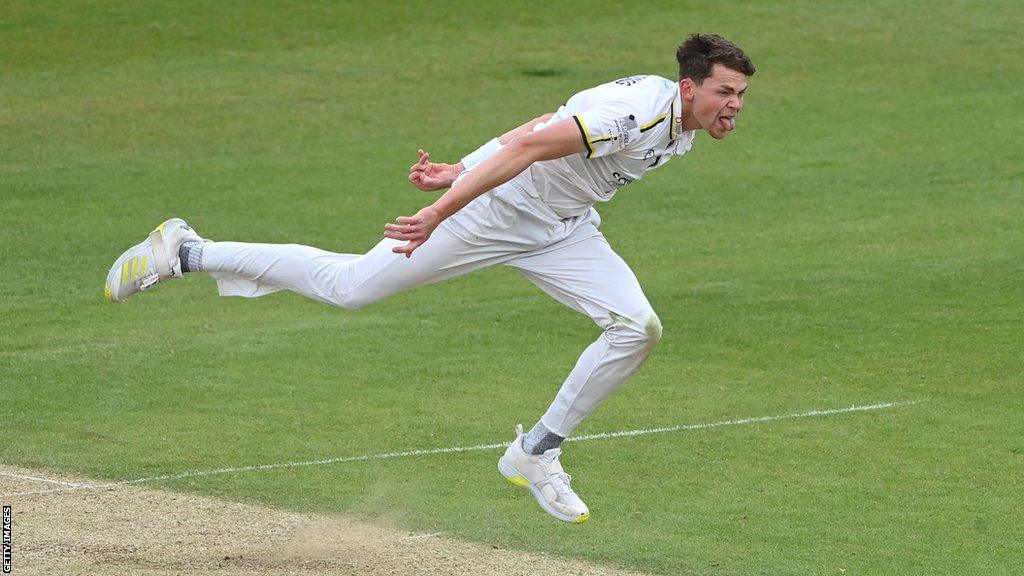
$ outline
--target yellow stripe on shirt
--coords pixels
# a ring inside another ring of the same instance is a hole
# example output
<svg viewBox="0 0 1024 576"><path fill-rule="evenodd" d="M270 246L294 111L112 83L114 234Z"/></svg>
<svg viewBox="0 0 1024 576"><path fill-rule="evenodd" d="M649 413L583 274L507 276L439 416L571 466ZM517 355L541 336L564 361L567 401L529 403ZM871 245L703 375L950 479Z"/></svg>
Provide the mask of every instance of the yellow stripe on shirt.
<svg viewBox="0 0 1024 576"><path fill-rule="evenodd" d="M666 119L668 117L667 113L660 116L653 121L640 127L640 133L644 132L655 126Z"/></svg>
<svg viewBox="0 0 1024 576"><path fill-rule="evenodd" d="M580 115L574 115L573 117L581 134L584 143L588 152L586 157L588 158L592 157L594 150L592 143L590 140L585 124Z"/></svg>

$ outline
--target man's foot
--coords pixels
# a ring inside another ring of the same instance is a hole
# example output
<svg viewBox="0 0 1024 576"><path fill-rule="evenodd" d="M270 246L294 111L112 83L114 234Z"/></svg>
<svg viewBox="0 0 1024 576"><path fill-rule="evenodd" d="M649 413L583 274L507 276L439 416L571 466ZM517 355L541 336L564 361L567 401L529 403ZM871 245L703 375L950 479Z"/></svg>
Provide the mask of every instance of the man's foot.
<svg viewBox="0 0 1024 576"><path fill-rule="evenodd" d="M160 225L142 242L125 251L115 262L108 273L104 289L105 297L111 301L125 301L133 294L146 289L159 282L173 278L182 276L178 252L182 243L188 241L204 241L181 218L171 218Z"/></svg>
<svg viewBox="0 0 1024 576"><path fill-rule="evenodd" d="M589 511L587 507L571 488L569 475L565 473L559 461L560 448L549 449L542 454L534 455L527 454L522 447L523 431L522 425L516 425L516 437L499 461L498 466L500 472L514 485L528 489L547 513L562 521L576 523L581 523L589 519Z"/></svg>

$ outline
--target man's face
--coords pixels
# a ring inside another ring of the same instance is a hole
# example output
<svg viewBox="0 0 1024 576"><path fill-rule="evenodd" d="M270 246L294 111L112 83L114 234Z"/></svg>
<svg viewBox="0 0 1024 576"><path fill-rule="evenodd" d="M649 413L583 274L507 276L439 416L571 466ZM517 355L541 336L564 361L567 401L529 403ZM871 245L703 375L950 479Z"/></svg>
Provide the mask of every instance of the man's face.
<svg viewBox="0 0 1024 576"><path fill-rule="evenodd" d="M722 139L735 128L735 118L743 107L744 96L747 88L747 76L741 73L716 63L712 68L712 74L699 85L687 78L680 82L680 89L684 104L683 127L688 130L703 128L715 139Z"/></svg>

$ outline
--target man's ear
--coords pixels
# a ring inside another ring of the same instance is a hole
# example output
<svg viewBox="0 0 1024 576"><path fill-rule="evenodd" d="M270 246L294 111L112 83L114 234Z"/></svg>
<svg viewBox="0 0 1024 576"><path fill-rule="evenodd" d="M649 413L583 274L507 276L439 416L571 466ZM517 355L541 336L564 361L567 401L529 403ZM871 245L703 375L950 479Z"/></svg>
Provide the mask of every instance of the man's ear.
<svg viewBox="0 0 1024 576"><path fill-rule="evenodd" d="M684 101L688 102L692 102L696 88L696 84L689 78L683 78L679 83L681 96Z"/></svg>

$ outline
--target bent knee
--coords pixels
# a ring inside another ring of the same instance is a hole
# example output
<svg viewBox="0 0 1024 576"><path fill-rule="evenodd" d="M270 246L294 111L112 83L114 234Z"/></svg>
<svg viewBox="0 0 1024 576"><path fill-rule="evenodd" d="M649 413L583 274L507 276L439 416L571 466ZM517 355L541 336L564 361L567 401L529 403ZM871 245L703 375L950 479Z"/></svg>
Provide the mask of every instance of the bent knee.
<svg viewBox="0 0 1024 576"><path fill-rule="evenodd" d="M663 332L663 328L660 319L656 313L652 310L650 313L644 326L645 335L652 345L661 340Z"/></svg>
<svg viewBox="0 0 1024 576"><path fill-rule="evenodd" d="M607 327L606 332L611 340L618 343L645 348L653 347L661 339L663 331L660 319L652 309L647 312L626 317L618 317L614 323Z"/></svg>

